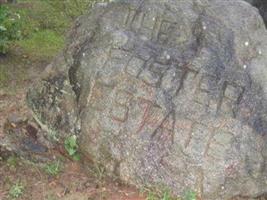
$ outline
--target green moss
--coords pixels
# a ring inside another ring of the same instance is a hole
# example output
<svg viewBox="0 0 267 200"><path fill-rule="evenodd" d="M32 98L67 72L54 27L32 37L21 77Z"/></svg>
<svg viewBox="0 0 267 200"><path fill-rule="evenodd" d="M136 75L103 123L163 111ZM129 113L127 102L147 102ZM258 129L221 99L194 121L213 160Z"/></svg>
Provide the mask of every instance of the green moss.
<svg viewBox="0 0 267 200"><path fill-rule="evenodd" d="M22 40L17 42L17 45L27 54L32 57L36 57L39 58L41 57L46 58L50 58L57 54L63 47L64 45L64 37L54 32L49 30L44 30L46 31L40 31L33 34L31 38Z"/></svg>

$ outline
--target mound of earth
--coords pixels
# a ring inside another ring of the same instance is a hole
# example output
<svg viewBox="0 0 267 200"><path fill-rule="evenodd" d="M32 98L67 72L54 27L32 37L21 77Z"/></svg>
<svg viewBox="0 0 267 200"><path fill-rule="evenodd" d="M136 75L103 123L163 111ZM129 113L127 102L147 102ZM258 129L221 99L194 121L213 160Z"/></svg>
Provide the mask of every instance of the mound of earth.
<svg viewBox="0 0 267 200"><path fill-rule="evenodd" d="M244 1L238 0L166 0L162 1L150 0L125 0L106 4L99 4L89 13L79 18L71 32L68 45L62 54L49 65L41 78L28 93L28 103L34 113L36 119L46 132L45 136L59 142L71 135L78 135L80 149L84 156L106 167L108 172L117 176L124 182L140 187L167 187L176 195L180 195L189 190L195 190L203 200L225 200L237 196L251 198L255 198L267 192L267 169L266 165L267 97L267 33L262 19L257 10Z"/></svg>

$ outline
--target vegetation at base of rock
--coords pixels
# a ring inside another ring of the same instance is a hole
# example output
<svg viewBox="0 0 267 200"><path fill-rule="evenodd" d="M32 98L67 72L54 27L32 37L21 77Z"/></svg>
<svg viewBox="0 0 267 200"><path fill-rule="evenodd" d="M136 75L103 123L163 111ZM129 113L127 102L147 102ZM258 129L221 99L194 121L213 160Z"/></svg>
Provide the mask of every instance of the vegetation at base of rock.
<svg viewBox="0 0 267 200"><path fill-rule="evenodd" d="M168 192L164 192L163 196L159 196L151 192L147 195L149 196L145 199L148 200L182 200L179 198L172 198Z"/></svg>
<svg viewBox="0 0 267 200"><path fill-rule="evenodd" d="M67 151L69 156L73 158L73 160L78 161L80 160L80 156L78 152L78 148L77 137L76 135L72 135L72 136L67 137L64 142L64 146L66 151Z"/></svg>
<svg viewBox="0 0 267 200"><path fill-rule="evenodd" d="M171 195L169 191L170 190L166 190L163 192L159 192L157 195L155 192L149 191L147 196L146 200L197 200L197 194L196 192L192 190L188 190L183 194L181 198L173 197Z"/></svg>
<svg viewBox="0 0 267 200"><path fill-rule="evenodd" d="M16 167L18 164L18 158L15 156L11 156L6 160L8 161L6 161L8 166L11 168L16 168Z"/></svg>
<svg viewBox="0 0 267 200"><path fill-rule="evenodd" d="M106 172L105 167L99 164L95 163L94 163L93 167L90 167L90 170L95 177L98 183L101 184L102 184L103 181L107 175Z"/></svg>
<svg viewBox="0 0 267 200"><path fill-rule="evenodd" d="M24 186L19 182L16 183L10 188L9 193L10 197L14 199L18 198L22 195L24 190Z"/></svg>
<svg viewBox="0 0 267 200"><path fill-rule="evenodd" d="M59 161L56 162L47 164L46 164L45 168L45 172L49 175L52 176L56 176L60 173L61 169L61 165Z"/></svg>
<svg viewBox="0 0 267 200"><path fill-rule="evenodd" d="M183 196L183 200L197 200L197 193L195 191L191 190L187 190L184 194Z"/></svg>
<svg viewBox="0 0 267 200"><path fill-rule="evenodd" d="M146 200L184 200L186 199L175 196L172 195L169 189L168 189L162 185L157 186L159 187L147 188L143 188L141 191L141 193L146 194Z"/></svg>
<svg viewBox="0 0 267 200"><path fill-rule="evenodd" d="M0 54L4 54L8 52L7 51L11 43L11 41L19 40L21 38L21 34L19 21L20 19L20 15L15 12L11 12L6 6L0 5Z"/></svg>

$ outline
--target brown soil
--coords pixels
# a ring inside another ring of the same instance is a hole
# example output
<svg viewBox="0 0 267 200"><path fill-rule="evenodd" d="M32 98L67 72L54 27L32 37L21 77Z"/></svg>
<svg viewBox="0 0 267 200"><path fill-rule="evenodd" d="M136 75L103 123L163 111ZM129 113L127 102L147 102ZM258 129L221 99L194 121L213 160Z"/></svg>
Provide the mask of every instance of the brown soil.
<svg viewBox="0 0 267 200"><path fill-rule="evenodd" d="M0 199L5 200L9 199L9 191L12 186L13 185L18 182L24 186L23 195L17 199L26 200L54 200L58 199L67 200L144 200L145 198L140 197L135 189L120 185L117 182L106 179L100 180L92 174L86 173L79 165L79 164L68 161L64 161L64 167L61 173L55 177L52 177L45 173L42 168L29 163L19 161L16 167L11 166L4 162L0 162Z"/></svg>

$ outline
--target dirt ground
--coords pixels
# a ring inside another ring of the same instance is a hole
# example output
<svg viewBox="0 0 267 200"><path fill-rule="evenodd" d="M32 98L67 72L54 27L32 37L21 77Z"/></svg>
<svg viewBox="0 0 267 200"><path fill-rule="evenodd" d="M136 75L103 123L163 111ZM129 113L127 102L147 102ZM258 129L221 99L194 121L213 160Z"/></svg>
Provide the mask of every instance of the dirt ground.
<svg viewBox="0 0 267 200"><path fill-rule="evenodd" d="M64 158L61 159L61 171L55 176L48 175L42 166L27 162L15 157L10 162L10 159L6 160L0 159L0 200L12 199L10 196L10 188L19 182L23 187L22 195L16 199L27 200L105 200L146 200L136 189L119 184L119 182L102 177L102 175L93 171L90 173L79 164ZM38 76L44 69L46 65L49 61L37 61L29 60L26 56L13 54L6 57L0 57L0 65L7 67L8 78L3 87L0 87L0 139L5 134L3 131L3 126L8 116L14 114L25 117L31 118L31 114L25 103L25 99L26 93L31 84L35 81Z"/></svg>
<svg viewBox="0 0 267 200"><path fill-rule="evenodd" d="M26 200L56 200L60 199L65 200L105 200L103 199L112 200L144 200L145 198L140 197L135 189L120 185L116 182L106 179L100 180L92 174L85 173L85 172L77 163L69 162L70 161L64 162L64 167L59 175L52 177L45 173L43 169L29 163L18 161L16 167L7 164L3 162L0 162L0 200L6 200L11 199L9 196L9 191L12 186L13 185L18 182L23 186L23 195L17 199Z"/></svg>

